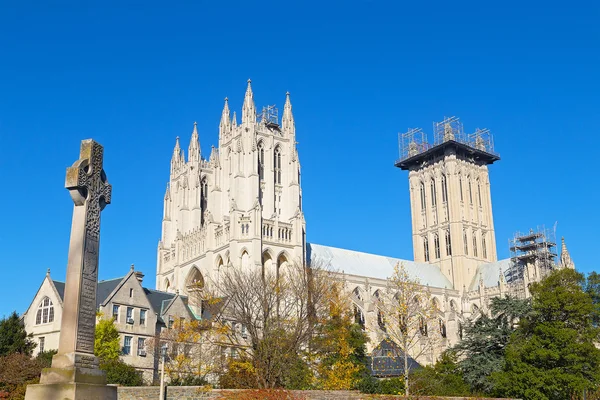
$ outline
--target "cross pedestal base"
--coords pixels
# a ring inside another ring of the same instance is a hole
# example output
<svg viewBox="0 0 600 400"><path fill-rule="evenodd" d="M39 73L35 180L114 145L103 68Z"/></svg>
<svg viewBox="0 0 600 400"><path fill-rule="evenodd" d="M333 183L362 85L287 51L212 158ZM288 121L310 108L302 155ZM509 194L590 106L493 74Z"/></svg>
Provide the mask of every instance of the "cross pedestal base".
<svg viewBox="0 0 600 400"><path fill-rule="evenodd" d="M117 387L104 385L73 382L75 383L61 383L45 384L27 385L25 400L118 400Z"/></svg>

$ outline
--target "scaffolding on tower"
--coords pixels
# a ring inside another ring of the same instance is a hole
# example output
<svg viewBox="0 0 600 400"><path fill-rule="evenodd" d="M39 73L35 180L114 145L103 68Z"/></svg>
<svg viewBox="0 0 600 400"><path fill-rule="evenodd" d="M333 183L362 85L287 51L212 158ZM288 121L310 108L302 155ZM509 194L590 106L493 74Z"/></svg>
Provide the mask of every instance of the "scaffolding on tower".
<svg viewBox="0 0 600 400"><path fill-rule="evenodd" d="M427 137L421 128L410 128L407 132L398 134L399 150L399 159L403 160L428 150L431 146L427 141Z"/></svg>
<svg viewBox="0 0 600 400"><path fill-rule="evenodd" d="M536 282L541 280L556 268L556 260L557 254L555 250L556 244L554 230L549 230L542 226L525 234L518 232L509 241L509 248L511 256L511 260L506 281L510 284L512 296L519 298L525 298L526 291L526 286L531 282Z"/></svg>
<svg viewBox="0 0 600 400"><path fill-rule="evenodd" d="M445 117L443 121L433 123L434 145L438 145L450 140L469 145L467 138L465 135L463 126L458 117L452 116L454 117Z"/></svg>
<svg viewBox="0 0 600 400"><path fill-rule="evenodd" d="M275 105L268 105L263 107L261 113L257 113L257 122L258 122L269 127L275 128L279 129L278 110Z"/></svg>

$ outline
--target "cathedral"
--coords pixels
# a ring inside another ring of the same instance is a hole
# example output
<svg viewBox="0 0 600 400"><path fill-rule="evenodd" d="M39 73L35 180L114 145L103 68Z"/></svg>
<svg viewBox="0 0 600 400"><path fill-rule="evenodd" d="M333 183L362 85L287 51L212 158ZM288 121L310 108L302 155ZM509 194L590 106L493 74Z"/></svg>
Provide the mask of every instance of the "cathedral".
<svg viewBox="0 0 600 400"><path fill-rule="evenodd" d="M489 130L479 130L466 135L459 120L453 117L434 124L434 142L430 145L421 129L413 129L399 136L401 154L394 166L408 172L414 260L404 260L306 242L306 223L302 208L301 165L296 145L296 132L290 96L287 92L281 120L275 107L265 107L257 112L250 80L248 81L239 122L235 112L231 113L226 97L219 126L218 148L213 146L208 158L201 154L198 131L195 123L186 156L177 137L171 160L169 181L166 188L161 238L158 245L156 283L157 290L185 295L205 282L216 281L226 266L246 268L281 268L290 263L322 262L341 279L352 301L357 320L370 336L369 352L375 351L386 336L373 301L380 290L385 290L395 265L401 263L411 276L429 290L439 309L439 327L442 340L438 352L422 356L417 362L432 363L440 351L460 341L462 322L487 310L491 297L510 295L528 297L528 284L537 281L554 268L574 267L563 239L560 255L554 252L555 243L545 229L516 235L511 245L511 258L498 261L497 256L488 167L501 158L494 151Z"/></svg>

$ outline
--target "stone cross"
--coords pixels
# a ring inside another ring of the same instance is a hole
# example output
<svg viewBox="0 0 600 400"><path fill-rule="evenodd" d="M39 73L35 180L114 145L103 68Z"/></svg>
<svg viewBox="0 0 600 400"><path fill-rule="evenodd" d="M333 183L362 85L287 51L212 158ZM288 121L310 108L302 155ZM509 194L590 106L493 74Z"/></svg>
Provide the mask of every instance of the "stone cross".
<svg viewBox="0 0 600 400"><path fill-rule="evenodd" d="M94 347L96 312L96 298L98 271L100 228L100 213L111 200L111 187L108 183L103 167L103 146L90 139L81 142L80 159L67 169L66 186L75 204L73 214L71 232L58 353L52 358L52 367L43 369L39 384L28 385L24 400L117 400L118 395L116 386L106 385L106 375L98 366L98 359L94 355Z"/></svg>
<svg viewBox="0 0 600 400"><path fill-rule="evenodd" d="M99 244L100 234L100 213L111 200L111 186L108 182L103 167L103 147L95 141L88 139L81 142L80 159L67 169L66 186L75 204L72 222L62 320L58 355L74 353L74 357L68 357L75 367L97 368L97 359L93 358L96 314L96 295L98 276ZM71 366L60 362L56 366L53 360L53 367L63 368Z"/></svg>

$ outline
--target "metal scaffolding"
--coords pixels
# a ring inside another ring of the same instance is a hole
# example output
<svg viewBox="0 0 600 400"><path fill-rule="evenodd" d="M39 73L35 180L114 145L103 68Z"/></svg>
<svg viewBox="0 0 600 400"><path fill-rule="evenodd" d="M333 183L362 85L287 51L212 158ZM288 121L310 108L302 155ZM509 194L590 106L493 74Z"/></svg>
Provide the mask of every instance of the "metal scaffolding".
<svg viewBox="0 0 600 400"><path fill-rule="evenodd" d="M400 160L405 159L414 156L427 150L432 147L427 141L427 137L421 128L411 128L405 133L398 133L399 148Z"/></svg>
<svg viewBox="0 0 600 400"><path fill-rule="evenodd" d="M458 117L453 116L445 118L440 122L433 122L433 145L429 144L426 134L419 128L414 128L410 129L405 133L398 133L399 151L399 162L422 153L437 146L440 146L447 142L456 142L468 147L476 151L487 153L494 156L498 156L494 151L493 139L489 129L481 129L477 128L473 134L465 134L463 126Z"/></svg>
<svg viewBox="0 0 600 400"><path fill-rule="evenodd" d="M279 126L278 114L278 110L275 105L269 106L263 106L261 113L257 113L257 122L267 126Z"/></svg>
<svg viewBox="0 0 600 400"><path fill-rule="evenodd" d="M525 234L518 232L509 241L509 248L511 255L511 260L510 267L508 272L507 281L511 286L513 295L519 298L525 297L525 287L530 282L538 281L542 279L556 268L556 260L557 254L555 250L556 244L554 230L549 230L542 226Z"/></svg>

